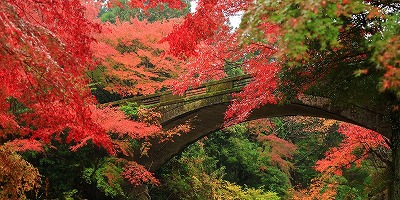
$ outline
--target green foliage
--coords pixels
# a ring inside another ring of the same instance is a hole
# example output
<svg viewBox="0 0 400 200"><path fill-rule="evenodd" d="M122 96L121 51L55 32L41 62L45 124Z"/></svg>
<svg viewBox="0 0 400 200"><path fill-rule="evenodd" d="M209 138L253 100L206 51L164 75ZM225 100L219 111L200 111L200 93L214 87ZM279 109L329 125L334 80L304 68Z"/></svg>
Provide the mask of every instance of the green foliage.
<svg viewBox="0 0 400 200"><path fill-rule="evenodd" d="M244 75L244 72L241 66L243 64L243 60L237 61L236 62L230 61L226 60L228 61L225 61L224 70L226 74L228 77L232 77L242 75Z"/></svg>
<svg viewBox="0 0 400 200"><path fill-rule="evenodd" d="M217 169L215 160L205 154L204 149L197 143L192 145L177 158L174 158L166 164L161 171L161 186L153 189L151 195L153 199L164 199L167 194L179 199L213 199L215 192L217 182L220 181L223 174L223 169Z"/></svg>
<svg viewBox="0 0 400 200"><path fill-rule="evenodd" d="M388 88L391 91L400 99L400 95L399 76L399 66L400 54L398 50L400 46L399 38L400 32L400 16L399 12L395 12L385 17L380 25L383 28L374 35L372 37L369 44L369 48L373 50L373 52L371 60L377 64L377 68L382 70L386 70L388 71L383 79L387 79L380 82L380 90L383 91Z"/></svg>
<svg viewBox="0 0 400 200"><path fill-rule="evenodd" d="M45 148L44 153L26 152L23 153L23 157L34 165L39 171L42 176L41 188L38 192L37 197L49 199L48 198L74 199L78 198L101 199L107 199L103 191L105 190L102 183L97 183L97 180L101 180L101 172L108 163L102 164L104 159L108 154L105 150L97 147L90 143L74 152L71 153L70 146L65 144L65 142L53 140L52 145ZM88 175L90 171L94 174L89 178L94 181L89 181ZM100 171L96 170L100 167ZM104 170L103 170L103 172L109 172Z"/></svg>
<svg viewBox="0 0 400 200"><path fill-rule="evenodd" d="M65 192L71 191L75 190L77 185L80 181L78 176L71 176L74 174L81 174L81 167L86 165L85 161L89 161L88 158L78 157L71 153L67 146L61 145L57 146L58 150L50 149L46 151L45 155L38 155L33 163L38 168L40 172L48 181L48 188L43 187L41 188L49 191L43 191L43 193L49 193L53 198L63 196Z"/></svg>
<svg viewBox="0 0 400 200"><path fill-rule="evenodd" d="M114 197L121 196L125 196L124 192L122 188L123 180L120 175L123 170L122 166L118 165L115 158L105 158L100 160L100 167L96 168L92 167L85 168L82 173L82 177L88 184L96 183L97 187L102 191L108 196Z"/></svg>
<svg viewBox="0 0 400 200"><path fill-rule="evenodd" d="M371 177L370 188L368 188L370 192L371 196L377 196L386 192L389 187L390 184L392 184L391 179L392 181L393 176L392 172L389 169L385 168L378 169L376 168L371 168L375 170L369 170L371 174Z"/></svg>
<svg viewBox="0 0 400 200"><path fill-rule="evenodd" d="M227 128L226 130L214 133L206 139L192 145L188 148L177 158L173 158L159 173L161 177L161 187L152 189L152 197L155 199L163 199L162 197L168 196L180 199L279 199L285 196L290 186L289 176L283 172L269 161L269 149L264 146L255 140L254 136L247 134L249 130L246 124L242 124Z"/></svg>
<svg viewBox="0 0 400 200"><path fill-rule="evenodd" d="M133 102L129 102L119 107L119 109L125 113L125 115L129 116L132 119L136 119L138 118L138 114L139 106L138 107L137 103Z"/></svg>
<svg viewBox="0 0 400 200"><path fill-rule="evenodd" d="M72 189L74 190L68 191L63 193L63 198L66 200L74 200L74 196L77 196L75 195L79 192L78 191L77 189Z"/></svg>
<svg viewBox="0 0 400 200"><path fill-rule="evenodd" d="M386 19L382 20L381 24L380 24L382 27L382 31L378 32L376 33L378 34L373 35L370 41L369 46L370 48L374 49L373 59L375 62L379 62L379 56L381 52L383 52L389 48L390 48L391 44L391 39L395 36L397 36L400 32L400 27L398 24L400 20L400 13L396 12L392 14L387 16ZM390 64L395 66L394 60L391 60ZM384 67L382 66L377 66L380 67Z"/></svg>
<svg viewBox="0 0 400 200"><path fill-rule="evenodd" d="M217 199L269 199L276 200L280 199L275 192L265 192L264 188L251 188L237 185L223 179L224 174L226 174L225 167L217 167L217 160L209 155L208 156L202 143L195 143L183 152L178 158L174 158L166 164L159 173L161 176L161 186L152 189L151 192L152 199L164 199L168 196L169 199L196 199L200 200Z"/></svg>
<svg viewBox="0 0 400 200"><path fill-rule="evenodd" d="M218 199L240 200L279 200L281 199L276 193L272 192L265 192L261 189L248 188L244 188L238 185L230 183L231 182L226 181L222 181L222 185L219 197Z"/></svg>
<svg viewBox="0 0 400 200"><path fill-rule="evenodd" d="M186 15L190 10L190 5L189 1L183 0L187 7L183 9L173 9L169 8L167 4L162 4L154 8L149 8L146 12L142 9L138 8L131 8L128 4L126 0L120 0L122 6L116 6L112 8L102 8L99 14L101 21L115 23L117 18L122 21L130 21L131 18L137 18L142 21L142 20L147 19L151 24L151 22L167 20L173 18L178 18Z"/></svg>
<svg viewBox="0 0 400 200"><path fill-rule="evenodd" d="M333 176L332 178L338 181L339 185L337 190L336 200L343 200L354 199L359 200L368 199L369 197L376 196L383 193L387 186L389 178L385 176L386 170L383 168L376 168L371 160L364 160L361 166L352 165L349 169L344 169L342 176Z"/></svg>
<svg viewBox="0 0 400 200"><path fill-rule="evenodd" d="M316 161L317 161L325 157L325 152L330 148L338 145L342 141L343 137L342 135L336 132L338 127L335 125L326 130L316 130L311 127L322 127L321 120L317 118L307 118L311 121L306 121L302 122L298 117L296 123L295 118L273 118L272 120L276 126L275 130L280 137L293 142L297 147L296 153L293 158L294 168L292 175L292 184L299 188L305 188L309 186L312 180L320 175L314 168ZM308 129L311 131L304 131Z"/></svg>
<svg viewBox="0 0 400 200"><path fill-rule="evenodd" d="M122 99L123 97L117 93L113 93L105 89L105 88L107 84L107 78L104 74L106 70L105 66L100 65L98 66L92 70L86 72L86 73L89 78L91 82L89 85L92 94L95 96L98 103L105 103L114 101Z"/></svg>
<svg viewBox="0 0 400 200"><path fill-rule="evenodd" d="M254 140L251 135L247 134L248 130L245 124L241 124L226 129L226 130L214 133L208 139L204 141L208 155L213 155L218 161L218 167L225 167L227 172L223 179L242 185L255 188L264 187L264 191L272 191L278 193L281 197L286 194L290 186L289 177L276 166L270 163L268 153L269 155L268 149L264 149L261 144Z"/></svg>
<svg viewBox="0 0 400 200"><path fill-rule="evenodd" d="M305 92L315 95L328 97L334 100L346 101L361 106L370 106L371 99L373 105L386 102L392 98L379 93L385 91L390 91L400 98L399 75L399 50L400 19L398 3L394 1L363 1L359 0L347 1L327 1L323 0L301 1L284 0L280 1L274 1L258 0L255 7L250 9L245 13L241 25L243 30L242 39L245 43L259 42L267 43L262 24L267 23L280 24L280 36L275 45L279 48L276 58L283 62L279 87L289 99L296 97L300 93L304 93L311 85L312 91Z"/></svg>

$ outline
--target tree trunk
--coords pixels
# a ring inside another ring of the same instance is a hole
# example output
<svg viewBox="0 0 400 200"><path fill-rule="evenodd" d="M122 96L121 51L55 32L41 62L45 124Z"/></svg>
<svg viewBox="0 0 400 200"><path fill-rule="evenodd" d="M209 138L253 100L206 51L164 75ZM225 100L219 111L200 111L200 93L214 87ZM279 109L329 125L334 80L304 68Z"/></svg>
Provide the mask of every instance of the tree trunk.
<svg viewBox="0 0 400 200"><path fill-rule="evenodd" d="M389 200L400 200L400 112L396 111L392 113L391 114L392 131L391 133L392 137L391 138L392 162L392 166L391 169L393 180L392 178L392 183L389 187Z"/></svg>

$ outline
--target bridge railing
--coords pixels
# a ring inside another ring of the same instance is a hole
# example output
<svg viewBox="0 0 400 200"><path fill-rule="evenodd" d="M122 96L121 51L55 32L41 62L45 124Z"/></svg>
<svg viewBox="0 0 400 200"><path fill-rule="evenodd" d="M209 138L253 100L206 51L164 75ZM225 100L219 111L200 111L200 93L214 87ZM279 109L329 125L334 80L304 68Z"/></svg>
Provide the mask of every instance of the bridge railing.
<svg viewBox="0 0 400 200"><path fill-rule="evenodd" d="M105 104L111 104L112 106L116 106L125 104L129 102L134 102L140 105L151 106L161 106L183 102L193 101L198 99L205 98L212 96L226 94L235 92L240 91L243 87L249 83L251 76L247 75L243 75L219 80L206 83L198 87L191 89L187 90L184 95L175 95L170 91L148 95L129 98L124 99L112 102Z"/></svg>

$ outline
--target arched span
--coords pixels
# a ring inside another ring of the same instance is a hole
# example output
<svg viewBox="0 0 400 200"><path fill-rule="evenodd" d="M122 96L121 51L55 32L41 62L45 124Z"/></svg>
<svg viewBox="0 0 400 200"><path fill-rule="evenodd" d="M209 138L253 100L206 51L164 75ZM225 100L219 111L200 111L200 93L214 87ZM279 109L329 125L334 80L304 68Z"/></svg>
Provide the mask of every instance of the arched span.
<svg viewBox="0 0 400 200"><path fill-rule="evenodd" d="M148 156L144 156L140 158L137 157L133 159L151 171L156 171L170 159L181 151L190 144L202 138L211 133L221 129L224 122L224 114L229 104L229 99L224 95L195 100L190 102L167 105L159 108L160 112L164 114L162 119L163 129L168 130L180 124L184 124L186 121L190 121L191 128L190 132L182 135L173 137L173 141L167 141L160 143L155 139L151 139L152 146L148 152ZM387 137L390 137L390 124L386 118L384 113L375 112L367 109L354 106L348 106L344 108L331 105L328 99L317 97L303 97L297 101L289 104L281 105L265 105L253 111L248 120L263 118L286 116L297 116L295 115L318 117L337 120L359 125L378 132Z"/></svg>

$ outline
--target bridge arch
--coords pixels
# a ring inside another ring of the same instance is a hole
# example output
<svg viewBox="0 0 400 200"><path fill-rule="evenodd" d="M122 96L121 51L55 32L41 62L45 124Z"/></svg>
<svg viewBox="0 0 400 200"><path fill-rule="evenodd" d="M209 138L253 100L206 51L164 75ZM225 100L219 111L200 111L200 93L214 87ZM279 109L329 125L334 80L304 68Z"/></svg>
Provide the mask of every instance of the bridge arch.
<svg viewBox="0 0 400 200"><path fill-rule="evenodd" d="M169 130L176 126L190 121L191 131L180 136L174 136L171 141L159 142L160 138L152 138L149 142L153 145L148 152L148 156L138 156L131 158L135 161L143 165L149 170L153 172L157 170L170 159L190 144L211 133L221 129L224 122L224 114L227 109L231 99L231 94L239 91L250 81L251 77L246 75L211 82L187 91L183 96L174 95L169 91L162 93L125 99L119 101L111 102L112 105L120 105L129 102L135 102L140 105L145 105L154 107L163 115L160 121L165 130ZM342 105L337 105L327 98L312 96L302 96L289 103L282 105L269 104L260 107L252 112L248 120L263 118L286 116L310 116L337 120L351 123L376 131L389 139L391 136L390 110L390 107L362 107L355 105L348 104Z"/></svg>
<svg viewBox="0 0 400 200"><path fill-rule="evenodd" d="M161 122L166 131L180 124L183 124L189 121L191 126L191 131L180 136L173 137L173 141L166 141L159 143L157 138L151 139L152 146L148 152L148 156L138 157L133 159L143 165L148 169L153 172L157 170L173 157L183 150L187 146L204 137L223 128L224 118L224 114L229 104L230 97L229 93L220 93L217 95L211 95L188 99L184 101L161 105L157 108L163 115ZM309 96L309 97L304 96L293 102L282 105L268 104L260 107L252 112L248 119L249 120L264 118L287 116L310 116L337 120L359 125L378 132L387 137L390 137L390 121L384 116L388 116L383 112L377 112L370 109L353 106L342 107L333 105L328 99L320 97Z"/></svg>

